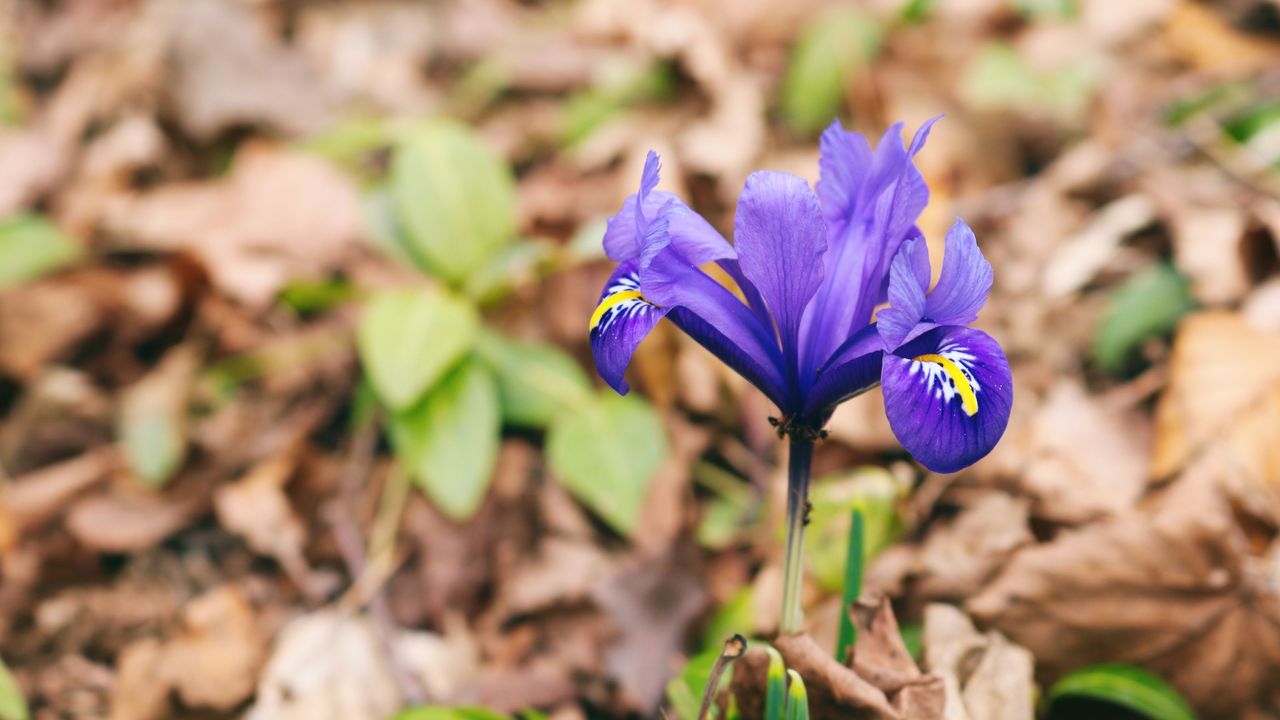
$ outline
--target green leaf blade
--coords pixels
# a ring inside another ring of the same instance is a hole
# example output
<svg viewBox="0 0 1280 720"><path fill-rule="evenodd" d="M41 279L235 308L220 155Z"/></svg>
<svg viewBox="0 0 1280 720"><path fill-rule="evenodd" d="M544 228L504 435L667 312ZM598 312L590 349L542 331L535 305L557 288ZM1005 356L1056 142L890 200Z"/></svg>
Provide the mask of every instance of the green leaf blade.
<svg viewBox="0 0 1280 720"><path fill-rule="evenodd" d="M1103 664L1077 670L1060 679L1049 692L1046 701L1049 707L1063 698L1082 698L1106 702L1126 708L1153 720L1195 720L1195 713L1186 701L1172 688L1160 678L1141 668L1119 664Z"/></svg>
<svg viewBox="0 0 1280 720"><path fill-rule="evenodd" d="M464 520L474 515L484 498L490 484L500 439L500 416L497 387L486 367L473 360L468 360L453 370L416 405L391 417L389 431L395 453L410 469L416 482L439 509L453 519Z"/></svg>
<svg viewBox="0 0 1280 720"><path fill-rule="evenodd" d="M469 128L447 121L434 121L405 135L393 154L390 172L390 191L397 217L416 253L427 264L423 269L456 286L461 286L474 271L515 238L515 187L510 169Z"/></svg>
<svg viewBox="0 0 1280 720"><path fill-rule="evenodd" d="M41 276L75 262L82 254L82 247L77 239L66 233L45 217L34 214L20 214L0 221L0 289L4 289Z"/></svg>
<svg viewBox="0 0 1280 720"><path fill-rule="evenodd" d="M477 342L477 353L492 370L497 381L504 420L514 425L530 427L546 427L559 412L591 401L591 386L586 374L574 359L551 345L516 342L495 332L481 332Z"/></svg>
<svg viewBox="0 0 1280 720"><path fill-rule="evenodd" d="M1182 318L1195 307L1187 281L1170 263L1160 262L1130 277L1114 290L1098 329L1093 347L1093 354L1100 368L1111 374L1119 374L1123 372L1131 355L1148 338L1171 332Z"/></svg>
<svg viewBox="0 0 1280 720"><path fill-rule="evenodd" d="M26 701L16 680L4 662L0 659L0 720L29 720L29 710Z"/></svg>
<svg viewBox="0 0 1280 720"><path fill-rule="evenodd" d="M850 79L854 73L868 64L878 51L881 40L881 29L872 17L856 8L840 8L834 11L822 14L806 27L794 47L782 89L781 112L790 124L805 133L816 133L829 124L839 111Z"/></svg>
<svg viewBox="0 0 1280 720"><path fill-rule="evenodd" d="M786 720L787 690L786 684L787 676L787 670L781 654L774 647L770 646L766 648L769 659L769 664L766 677L766 698L764 720Z"/></svg>
<svg viewBox="0 0 1280 720"><path fill-rule="evenodd" d="M413 406L472 345L479 323L475 309L469 304L445 294L415 289L396 289L380 293L371 299L362 316L357 331L357 345L362 362L373 386L381 399L393 410L401 411Z"/></svg>
<svg viewBox="0 0 1280 720"><path fill-rule="evenodd" d="M663 424L655 411L644 401L632 396L618 396L610 394L594 398L557 417L550 427L547 439L547 457L552 468L569 491L622 535L630 536L641 514L651 480L667 453L668 447Z"/></svg>

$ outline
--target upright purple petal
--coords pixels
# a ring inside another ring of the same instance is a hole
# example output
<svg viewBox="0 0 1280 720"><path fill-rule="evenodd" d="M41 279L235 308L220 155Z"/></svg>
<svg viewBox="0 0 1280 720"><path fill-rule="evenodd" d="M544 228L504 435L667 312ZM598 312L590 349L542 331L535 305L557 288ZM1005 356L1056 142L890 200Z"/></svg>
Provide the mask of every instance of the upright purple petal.
<svg viewBox="0 0 1280 720"><path fill-rule="evenodd" d="M926 294L930 277L930 266L927 246L923 238L914 238L904 243L894 260L890 270L888 296L889 306L880 310L876 316L876 324L886 347L893 349L901 345L916 326L924 318L927 303Z"/></svg>
<svg viewBox="0 0 1280 720"><path fill-rule="evenodd" d="M660 164L658 155L650 150L642 174L640 191L626 198L620 211L608 221L603 241L606 253L611 259L620 262L638 257L642 254L651 224L663 217L667 218L670 242L681 250L684 255L699 265L735 257L734 249L706 220L688 208L679 197L671 193L655 190L660 178Z"/></svg>
<svg viewBox="0 0 1280 720"><path fill-rule="evenodd" d="M933 322L943 325L967 325L976 319L988 296L993 280L992 268L979 250L974 232L958 217L955 223L946 236L943 264L938 283L927 298L923 316Z"/></svg>
<svg viewBox="0 0 1280 720"><path fill-rule="evenodd" d="M956 472L984 457L996 445L1007 425L1012 403L1012 378L1005 355L994 339L978 330L955 326L945 326L934 329L883 358L881 379L887 417L894 433L905 449L926 467L937 472Z"/></svg>
<svg viewBox="0 0 1280 720"><path fill-rule="evenodd" d="M624 379L625 371L637 346L668 312L668 308L659 307L645 299L640 291L637 261L629 260L620 264L611 275L589 322L589 332L595 365L602 378L617 392L624 395L630 390Z"/></svg>
<svg viewBox="0 0 1280 720"><path fill-rule="evenodd" d="M828 251L826 255L824 281L807 310L802 325L801 366L810 372L827 363L833 351L853 332L869 323L872 310L886 299L890 264L904 240L918 233L913 226L928 201L928 187L911 160L927 136L932 121L916 133L909 151L903 144L900 123L888 129L872 154L866 150L866 140L835 125L825 132L821 146L821 177L817 189L828 228Z"/></svg>
<svg viewBox="0 0 1280 720"><path fill-rule="evenodd" d="M826 229L818 199L805 180L790 174L773 171L760 171L749 176L739 198L735 219L735 246L743 273L754 284L767 305L777 327L784 353L795 353L803 311L823 280L823 256L827 248Z"/></svg>

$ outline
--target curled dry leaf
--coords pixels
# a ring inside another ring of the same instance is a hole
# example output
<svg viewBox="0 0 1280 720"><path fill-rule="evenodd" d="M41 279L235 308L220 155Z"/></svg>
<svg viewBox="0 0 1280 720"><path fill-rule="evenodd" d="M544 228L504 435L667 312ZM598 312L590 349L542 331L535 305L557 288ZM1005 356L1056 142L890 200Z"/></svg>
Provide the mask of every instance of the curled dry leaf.
<svg viewBox="0 0 1280 720"><path fill-rule="evenodd" d="M0 499L11 519L24 529L37 526L60 514L78 494L106 479L119 464L119 454L115 446L105 446L68 460L44 467L17 477L5 489Z"/></svg>
<svg viewBox="0 0 1280 720"><path fill-rule="evenodd" d="M145 638L129 644L121 651L116 660L117 671L111 694L109 720L159 720L169 715L171 686L156 680L163 675L165 656L163 643L154 638Z"/></svg>
<svg viewBox="0 0 1280 720"><path fill-rule="evenodd" d="M923 643L924 659L930 671L942 678L946 691L946 720L1024 720L1034 717L1034 658L1026 649L1011 643L999 633L990 631L985 634L977 632L969 618L956 607L942 604L932 604L925 608Z"/></svg>
<svg viewBox="0 0 1280 720"><path fill-rule="evenodd" d="M1116 200L1098 211L1094 219L1074 236L1058 244L1052 257L1047 264L1043 280L1043 294L1050 299L1063 299L1077 291L1090 281L1108 262L1126 237L1148 225L1156 219L1156 206L1146 195L1136 194Z"/></svg>
<svg viewBox="0 0 1280 720"><path fill-rule="evenodd" d="M1149 512L1135 511L1061 535L1054 542L1022 550L993 583L966 605L976 620L1000 630L1033 653L1046 681L1075 668L1101 662L1120 662L1144 666L1173 683L1207 717L1238 717L1245 709L1275 693L1274 677L1280 676L1280 598L1276 593L1280 546L1274 543L1260 555L1253 548L1274 539L1274 529L1254 537L1263 520L1240 523L1238 499L1227 495L1241 469L1228 454L1215 452L1187 471Z"/></svg>
<svg viewBox="0 0 1280 720"><path fill-rule="evenodd" d="M921 673L904 644L898 625L888 598L882 596L877 599L862 598L847 609L857 630L857 640L852 649L852 665L855 672L889 695L919 681Z"/></svg>

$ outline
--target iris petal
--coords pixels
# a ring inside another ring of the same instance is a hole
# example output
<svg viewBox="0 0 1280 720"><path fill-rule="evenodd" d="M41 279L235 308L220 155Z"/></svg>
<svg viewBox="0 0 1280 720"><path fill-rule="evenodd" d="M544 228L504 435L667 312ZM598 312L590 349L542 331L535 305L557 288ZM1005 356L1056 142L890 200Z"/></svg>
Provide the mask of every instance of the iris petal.
<svg viewBox="0 0 1280 720"><path fill-rule="evenodd" d="M663 251L654 255L640 272L640 283L646 298L662 307L681 308L700 321L684 318L680 324L693 337L762 390L780 405L792 404L782 371L782 357L772 330L736 296L697 267L673 247L667 246ZM703 329L700 335L686 328ZM750 363L741 360L739 356L751 357Z"/></svg>
<svg viewBox="0 0 1280 720"><path fill-rule="evenodd" d="M640 288L637 261L630 260L618 265L606 284L589 324L590 339L596 368L603 379L619 394L626 394L630 388L623 377L637 346L667 313L668 309L656 306L643 297Z"/></svg>
<svg viewBox="0 0 1280 720"><path fill-rule="evenodd" d="M933 322L945 325L965 325L973 322L985 303L993 282L993 270L979 249L973 231L958 217L955 223L946 236L945 253L939 281L927 298L924 316Z"/></svg>
<svg viewBox="0 0 1280 720"><path fill-rule="evenodd" d="M890 264L904 240L916 233L913 226L928 201L928 188L911 159L923 144L933 120L917 131L909 148L904 148L900 123L888 129L872 154L863 138L834 124L824 133L821 143L821 177L817 189L829 229L824 281L805 315L802 325L801 366L811 371L827 363L834 349L848 336L870 322L872 310L886 298Z"/></svg>
<svg viewBox="0 0 1280 720"><path fill-rule="evenodd" d="M777 327L784 353L795 353L802 314L823 280L823 256L827 248L826 229L818 199L804 179L783 172L761 171L749 176L739 199L735 219L735 244L741 269L763 298Z"/></svg>
<svg viewBox="0 0 1280 720"><path fill-rule="evenodd" d="M994 339L978 330L955 326L943 326L927 332L883 359L881 376L886 412L891 428L905 449L929 469L938 472L955 472L981 459L994 447L1007 426L1012 403L1012 379L1006 357Z"/></svg>
<svg viewBox="0 0 1280 720"><path fill-rule="evenodd" d="M803 416L808 420L820 420L832 411L836 405L879 384L881 377L881 359L884 347L875 325L870 325L854 335L834 354L830 363L819 371L815 382L806 394Z"/></svg>
<svg viewBox="0 0 1280 720"><path fill-rule="evenodd" d="M905 242L895 258L890 269L888 294L889 306L877 312L876 324L887 348L896 348L904 342L912 331L924 317L927 303L926 295L930 274L930 267L927 246L923 238L914 238Z"/></svg>
<svg viewBox="0 0 1280 720"><path fill-rule="evenodd" d="M607 256L619 262L640 257L646 251L647 239L654 236L648 231L654 222L666 217L669 232L662 238L675 246L688 258L697 265L736 257L733 246L702 217L687 207L679 197L671 193L654 190L660 179L660 164L658 155L650 150L642 175L640 191L626 198L620 211L608 221L603 243Z"/></svg>

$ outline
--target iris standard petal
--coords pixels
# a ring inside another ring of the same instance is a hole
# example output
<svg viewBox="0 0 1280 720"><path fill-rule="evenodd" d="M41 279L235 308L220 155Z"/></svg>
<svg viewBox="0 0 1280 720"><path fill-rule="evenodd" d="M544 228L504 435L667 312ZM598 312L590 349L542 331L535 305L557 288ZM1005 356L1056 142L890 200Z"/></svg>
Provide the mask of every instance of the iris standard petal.
<svg viewBox="0 0 1280 720"><path fill-rule="evenodd" d="M889 277L888 301L890 305L876 312L876 326L886 346L891 349L896 348L903 343L911 332L924 317L927 302L926 293L930 276L930 266L927 246L923 238L914 238L903 243L891 266Z"/></svg>
<svg viewBox="0 0 1280 720"><path fill-rule="evenodd" d="M937 472L956 472L985 456L996 445L1007 425L1012 403L1012 378L1005 355L994 339L978 330L955 326L943 326L926 333L883 359L881 373L886 413L892 429L904 448L926 467Z"/></svg>
<svg viewBox="0 0 1280 720"><path fill-rule="evenodd" d="M933 322L943 325L966 325L973 322L986 301L993 282L993 270L978 247L974 232L958 217L955 223L946 236L943 264L938 283L927 297L923 316Z"/></svg>
<svg viewBox="0 0 1280 720"><path fill-rule="evenodd" d="M823 280L823 256L827 248L826 229L818 199L805 180L791 174L773 171L759 171L748 177L738 202L735 218L735 246L742 271L762 296L776 325L785 356L796 352L800 324L804 310Z"/></svg>
<svg viewBox="0 0 1280 720"><path fill-rule="evenodd" d="M602 378L619 394L626 394L630 388L624 379L625 371L637 346L670 310L649 302L640 291L637 260L628 260L617 267L609 278L589 322L589 333L595 365Z"/></svg>
<svg viewBox="0 0 1280 720"><path fill-rule="evenodd" d="M663 236L694 263L699 265L737 256L732 245L701 216L687 207L677 195L668 192L655 190L660 178L660 164L658 155L650 150L642 174L640 191L626 198L620 211L608 221L603 243L607 256L619 262L641 256L644 251L650 225L664 216L667 220L669 236Z"/></svg>
<svg viewBox="0 0 1280 720"><path fill-rule="evenodd" d="M904 240L914 234L913 225L928 201L928 188L911 159L923 144L932 121L915 134L909 152L901 139L901 123L888 129L872 154L866 151L866 140L835 125L824 133L818 192L828 224L828 251L826 255L824 281L807 311L802 326L801 366L810 371L826 364L835 348L854 331L870 322L872 310L886 298L890 263Z"/></svg>

